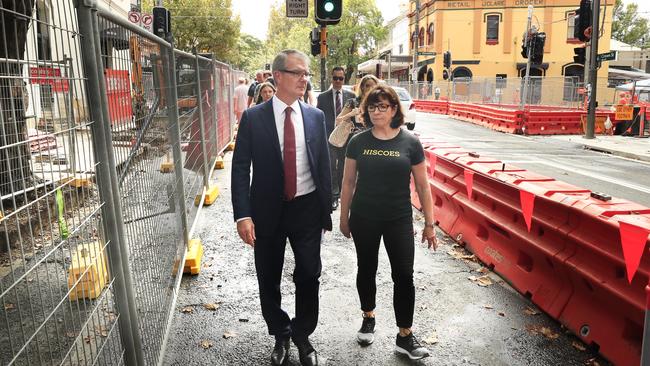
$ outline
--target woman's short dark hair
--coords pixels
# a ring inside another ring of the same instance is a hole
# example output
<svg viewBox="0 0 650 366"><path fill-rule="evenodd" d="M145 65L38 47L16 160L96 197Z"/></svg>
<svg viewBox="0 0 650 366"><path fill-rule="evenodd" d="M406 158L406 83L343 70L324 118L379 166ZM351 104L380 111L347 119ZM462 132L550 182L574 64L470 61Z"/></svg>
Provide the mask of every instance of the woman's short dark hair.
<svg viewBox="0 0 650 366"><path fill-rule="evenodd" d="M370 90L362 104L362 109L364 118L364 122L367 127L372 127L373 125L368 110L368 106L384 101L396 108L396 113L389 126L394 129L398 128L404 124L404 115L402 111L400 101L398 95L392 87L383 84L379 84Z"/></svg>

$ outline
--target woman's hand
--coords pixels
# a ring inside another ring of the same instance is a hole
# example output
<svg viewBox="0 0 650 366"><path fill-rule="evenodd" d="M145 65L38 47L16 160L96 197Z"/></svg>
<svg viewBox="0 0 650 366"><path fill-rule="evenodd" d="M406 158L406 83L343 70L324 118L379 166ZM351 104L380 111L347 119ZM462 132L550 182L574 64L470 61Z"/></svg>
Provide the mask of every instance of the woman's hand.
<svg viewBox="0 0 650 366"><path fill-rule="evenodd" d="M429 226L425 226L425 228L423 229L421 242L424 243L426 239L429 249L433 248L434 252L436 250L438 245L437 240L435 233L435 229L433 227Z"/></svg>
<svg viewBox="0 0 650 366"><path fill-rule="evenodd" d="M343 235L347 238L351 238L351 234L349 226L349 219L347 218L343 218L343 216L340 220L340 230Z"/></svg>

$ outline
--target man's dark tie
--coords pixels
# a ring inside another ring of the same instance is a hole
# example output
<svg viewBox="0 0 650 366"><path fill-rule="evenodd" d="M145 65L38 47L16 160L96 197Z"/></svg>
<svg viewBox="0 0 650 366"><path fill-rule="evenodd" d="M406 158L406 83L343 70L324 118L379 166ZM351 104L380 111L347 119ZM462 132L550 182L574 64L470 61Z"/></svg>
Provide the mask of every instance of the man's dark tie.
<svg viewBox="0 0 650 366"><path fill-rule="evenodd" d="M337 117L340 113L342 108L340 96L340 91L336 91L336 100L335 105L336 115Z"/></svg>
<svg viewBox="0 0 650 366"><path fill-rule="evenodd" d="M295 132L291 117L292 108L288 106L285 110L284 131L284 148L283 152L284 170L284 194L286 200L291 200L295 197L297 189L296 155L296 151Z"/></svg>

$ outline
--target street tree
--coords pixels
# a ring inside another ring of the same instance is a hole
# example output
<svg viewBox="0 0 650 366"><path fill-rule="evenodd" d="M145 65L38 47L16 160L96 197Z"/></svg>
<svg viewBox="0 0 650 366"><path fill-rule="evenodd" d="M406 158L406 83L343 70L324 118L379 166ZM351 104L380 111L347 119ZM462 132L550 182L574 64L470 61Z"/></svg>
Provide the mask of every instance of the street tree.
<svg viewBox="0 0 650 366"><path fill-rule="evenodd" d="M190 52L195 46L200 53L213 53L216 59L225 62L230 63L237 60L237 46L240 30L240 18L233 15L231 0L164 0L164 6L170 10L172 15L172 32L174 36L175 47Z"/></svg>
<svg viewBox="0 0 650 366"><path fill-rule="evenodd" d="M9 60L0 62L0 195L4 195L30 187L33 181L33 177L30 165L30 156L29 145L25 142L27 138L27 132L25 120L25 105L23 101L23 95L25 91L21 74L22 65L14 60L23 60L25 49L28 29L34 10L34 0L17 1L13 0L0 0L0 8L4 9L0 26L0 31L3 35L0 39L0 58Z"/></svg>
<svg viewBox="0 0 650 366"><path fill-rule="evenodd" d="M235 68L245 71L250 74L251 74L263 64L265 60L265 55L260 51L264 49L264 42L261 40L251 35L242 33L238 39L237 48L238 51L236 59L232 63Z"/></svg>
<svg viewBox="0 0 650 366"><path fill-rule="evenodd" d="M328 28L328 44L330 48L328 62L333 65L340 65L346 68L345 81L348 84L359 64L372 58L376 53L378 44L386 37L388 32L383 26L383 19L379 10L376 5L375 0L343 0L343 15L339 24Z"/></svg>
<svg viewBox="0 0 650 366"><path fill-rule="evenodd" d="M638 9L638 4L634 3L623 4L621 0L616 0L613 11L612 34L612 38L625 43L643 48L647 48L650 41L650 28L648 19L639 16Z"/></svg>

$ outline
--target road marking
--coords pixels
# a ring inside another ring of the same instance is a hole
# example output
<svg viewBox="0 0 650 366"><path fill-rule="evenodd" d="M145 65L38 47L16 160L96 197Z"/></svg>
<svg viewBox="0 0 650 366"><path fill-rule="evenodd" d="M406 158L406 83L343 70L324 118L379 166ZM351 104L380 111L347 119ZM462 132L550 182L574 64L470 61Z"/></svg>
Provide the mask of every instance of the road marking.
<svg viewBox="0 0 650 366"><path fill-rule="evenodd" d="M631 189L650 194L650 189L643 186L638 185L622 180L596 173L589 172L579 168L574 165L567 169L567 163L562 163L562 164L545 160L546 161L538 160L540 161L534 160L526 163L534 164L538 164L545 165L556 168L562 170L567 171L585 176Z"/></svg>

